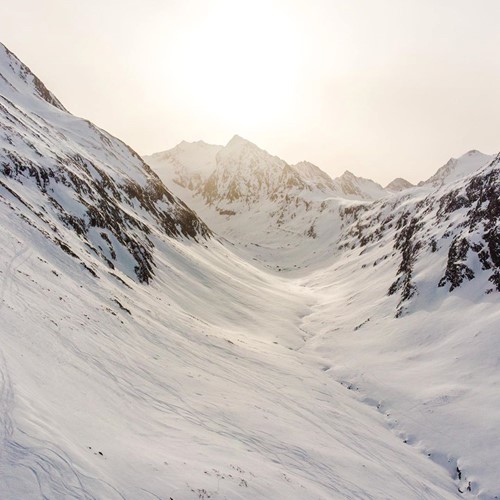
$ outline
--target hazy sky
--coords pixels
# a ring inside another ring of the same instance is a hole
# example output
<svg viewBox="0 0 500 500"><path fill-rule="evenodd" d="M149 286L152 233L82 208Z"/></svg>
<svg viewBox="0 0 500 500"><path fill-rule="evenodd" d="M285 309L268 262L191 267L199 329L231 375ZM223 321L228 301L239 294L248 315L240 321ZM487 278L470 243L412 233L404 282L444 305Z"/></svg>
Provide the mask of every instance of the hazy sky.
<svg viewBox="0 0 500 500"><path fill-rule="evenodd" d="M398 175L415 182L429 176L451 156L457 156L472 148L489 153L500 151L500 0L44 0L0 0L3 5L0 21L1 40L40 77L72 113L86 117L123 140L142 154L168 149L183 140L224 144L237 133L291 163L307 159L335 176L347 169L385 184Z"/></svg>

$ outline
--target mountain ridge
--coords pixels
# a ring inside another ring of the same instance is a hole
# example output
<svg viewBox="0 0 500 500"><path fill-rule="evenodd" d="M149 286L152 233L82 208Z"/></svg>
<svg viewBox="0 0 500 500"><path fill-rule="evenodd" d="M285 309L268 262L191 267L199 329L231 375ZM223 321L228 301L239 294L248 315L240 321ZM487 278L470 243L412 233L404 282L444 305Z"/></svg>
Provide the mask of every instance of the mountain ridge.
<svg viewBox="0 0 500 500"><path fill-rule="evenodd" d="M133 272L140 281L149 281L154 275L154 245L148 236L151 231L147 224L153 222L169 236L194 238L210 236L209 230L185 204L168 191L157 176L131 148L87 121L70 115L62 105L10 51L0 45L0 65L2 69L0 113L0 124L3 143L0 149L0 158L3 176L0 183L4 191L3 200L16 215L28 221L55 242L64 251L74 256L91 272L95 272L96 262L88 254L88 249L110 269L121 268L130 277ZM75 242L72 231L76 232L79 241ZM134 263L132 271L127 253Z"/></svg>

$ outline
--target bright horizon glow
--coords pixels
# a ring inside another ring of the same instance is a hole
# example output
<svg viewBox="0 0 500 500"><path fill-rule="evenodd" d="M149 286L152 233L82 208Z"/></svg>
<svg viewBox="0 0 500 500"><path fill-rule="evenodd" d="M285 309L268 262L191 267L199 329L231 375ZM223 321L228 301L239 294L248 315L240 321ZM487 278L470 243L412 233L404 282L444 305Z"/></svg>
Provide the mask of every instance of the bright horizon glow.
<svg viewBox="0 0 500 500"><path fill-rule="evenodd" d="M346 170L384 184L401 175L414 183L430 176L452 156L456 157L473 148L490 154L500 150L500 60L497 53L500 46L500 32L495 24L500 17L500 2L493 0L474 2L466 0L274 0L143 0L140 4L133 0L70 2L66 0L18 0L3 11L2 42L29 66L73 113L85 117L120 138L143 155L172 148L182 140L224 144L236 133L292 164L307 159L335 177Z"/></svg>

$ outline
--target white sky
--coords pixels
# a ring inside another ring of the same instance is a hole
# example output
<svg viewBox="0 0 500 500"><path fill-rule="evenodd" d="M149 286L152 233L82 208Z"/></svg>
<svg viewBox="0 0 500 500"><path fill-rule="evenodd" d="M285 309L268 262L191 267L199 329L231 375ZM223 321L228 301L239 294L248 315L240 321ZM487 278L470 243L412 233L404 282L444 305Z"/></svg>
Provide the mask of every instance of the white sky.
<svg viewBox="0 0 500 500"><path fill-rule="evenodd" d="M60 0L1 0L0 40L23 60L73 113L86 117L125 141L142 154L168 149L183 140L224 144L236 133L292 163L307 159L335 176L347 169L385 184L398 175L415 182L428 177L451 156L458 156L472 148L489 153L500 151L500 0Z"/></svg>

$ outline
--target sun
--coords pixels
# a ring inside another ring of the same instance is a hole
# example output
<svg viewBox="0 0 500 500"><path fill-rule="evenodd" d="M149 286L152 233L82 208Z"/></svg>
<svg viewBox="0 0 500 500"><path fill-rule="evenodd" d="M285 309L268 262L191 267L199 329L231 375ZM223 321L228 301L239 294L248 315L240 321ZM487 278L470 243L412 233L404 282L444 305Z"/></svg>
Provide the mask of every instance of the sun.
<svg viewBox="0 0 500 500"><path fill-rule="evenodd" d="M177 52L175 66L179 92L201 112L216 115L218 120L237 124L254 125L263 120L271 121L284 117L293 105L294 97L297 93L298 63L300 50L292 21L285 11L272 6L272 2L232 2L223 2L186 35Z"/></svg>

